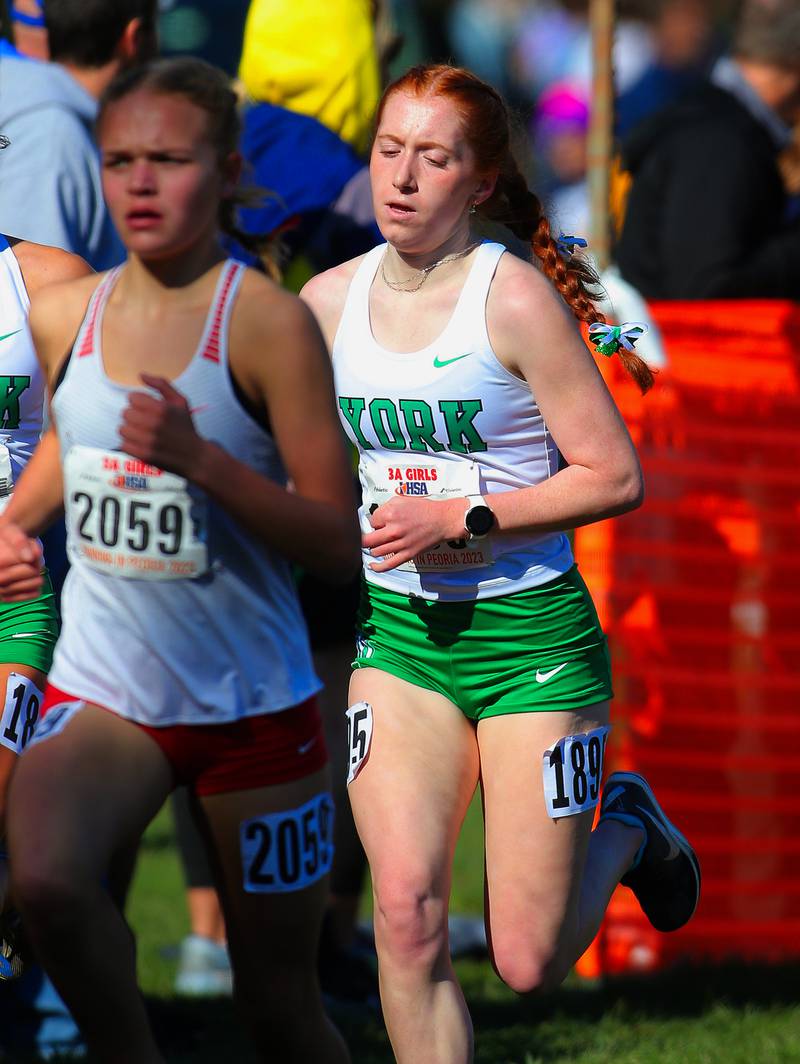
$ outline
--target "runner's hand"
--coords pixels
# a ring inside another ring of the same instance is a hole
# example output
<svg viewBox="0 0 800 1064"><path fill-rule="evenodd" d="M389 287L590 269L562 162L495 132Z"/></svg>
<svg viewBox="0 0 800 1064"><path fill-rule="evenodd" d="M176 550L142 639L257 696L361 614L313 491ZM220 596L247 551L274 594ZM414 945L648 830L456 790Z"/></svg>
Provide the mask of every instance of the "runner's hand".
<svg viewBox="0 0 800 1064"><path fill-rule="evenodd" d="M379 506L369 517L374 531L363 535L363 544L378 561L370 564L370 570L377 572L388 571L409 560L419 553L439 543L462 538L464 534L464 517L467 507L466 497L441 500L396 497Z"/></svg>
<svg viewBox="0 0 800 1064"><path fill-rule="evenodd" d="M43 581L43 558L41 546L35 539L30 537L17 525L10 521L0 525L0 601L11 602L30 600L39 594Z"/></svg>
<svg viewBox="0 0 800 1064"><path fill-rule="evenodd" d="M123 412L120 433L122 449L127 453L157 467L191 479L191 471L202 447L202 440L195 431L189 406L184 396L165 378L143 373L140 378L145 385L159 393L160 398L144 392L132 392L127 405Z"/></svg>

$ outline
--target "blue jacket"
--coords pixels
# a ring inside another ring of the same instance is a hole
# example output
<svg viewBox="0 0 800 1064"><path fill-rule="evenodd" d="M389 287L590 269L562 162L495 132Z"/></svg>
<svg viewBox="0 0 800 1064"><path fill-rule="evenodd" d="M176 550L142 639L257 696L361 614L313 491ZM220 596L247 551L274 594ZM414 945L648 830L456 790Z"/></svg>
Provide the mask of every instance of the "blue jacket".
<svg viewBox="0 0 800 1064"><path fill-rule="evenodd" d="M91 132L98 103L58 64L42 62L3 51L0 55L0 129L11 141L0 157L0 232L43 244L54 245L83 256L97 271L109 268L124 259L124 250L103 201L99 158Z"/></svg>
<svg viewBox="0 0 800 1064"><path fill-rule="evenodd" d="M352 192L364 173L365 165L350 145L317 120L282 107L262 102L245 108L241 146L246 165L245 180L268 193L259 206L242 209L239 217L245 231L259 236L281 231L290 252L307 254L316 269L325 269L367 250L381 239L375 224L367 189L367 205L361 193L356 208L351 204Z"/></svg>

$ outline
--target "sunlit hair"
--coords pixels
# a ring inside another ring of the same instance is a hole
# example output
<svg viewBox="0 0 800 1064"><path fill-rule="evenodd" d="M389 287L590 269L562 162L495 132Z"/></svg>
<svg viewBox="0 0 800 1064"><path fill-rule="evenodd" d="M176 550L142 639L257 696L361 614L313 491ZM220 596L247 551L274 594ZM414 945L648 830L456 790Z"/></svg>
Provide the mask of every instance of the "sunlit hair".
<svg viewBox="0 0 800 1064"><path fill-rule="evenodd" d="M460 119L463 134L474 155L478 172L482 174L498 173L494 194L477 206L477 213L505 226L518 237L529 243L545 274L553 283L578 319L583 322L605 322L605 318L595 305L590 289L599 284L595 272L585 260L575 257L565 260L560 253L539 199L529 188L512 152L510 122L506 105L495 89L466 69L444 65L420 65L414 67L388 86L379 104L376 116L377 129L388 97L400 92L417 97L435 96L451 101ZM644 392L653 384L653 375L646 363L637 354L621 349L619 354L625 368Z"/></svg>
<svg viewBox="0 0 800 1064"><path fill-rule="evenodd" d="M146 91L156 95L183 97L204 112L207 118L207 139L215 150L220 166L233 154L238 152L241 129L238 100L227 74L204 60L189 55L156 60L124 70L115 77L100 98L95 128L98 140L101 134L103 120L109 106L138 91ZM267 193L260 189L238 187L231 194L222 198L219 206L218 223L221 230L237 241L245 248L260 257L268 273L274 277L277 269L271 252L274 240L268 235L255 235L247 233L238 226L236 219L239 206L256 206Z"/></svg>

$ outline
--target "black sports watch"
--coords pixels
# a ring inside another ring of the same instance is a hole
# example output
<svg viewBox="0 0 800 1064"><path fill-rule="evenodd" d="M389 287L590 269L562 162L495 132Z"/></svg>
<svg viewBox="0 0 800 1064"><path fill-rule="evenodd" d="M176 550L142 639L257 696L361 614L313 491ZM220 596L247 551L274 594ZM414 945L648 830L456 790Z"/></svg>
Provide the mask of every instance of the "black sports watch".
<svg viewBox="0 0 800 1064"><path fill-rule="evenodd" d="M486 503L481 495L467 496L468 506L464 518L464 525L468 540L485 538L495 526L496 520L494 513Z"/></svg>

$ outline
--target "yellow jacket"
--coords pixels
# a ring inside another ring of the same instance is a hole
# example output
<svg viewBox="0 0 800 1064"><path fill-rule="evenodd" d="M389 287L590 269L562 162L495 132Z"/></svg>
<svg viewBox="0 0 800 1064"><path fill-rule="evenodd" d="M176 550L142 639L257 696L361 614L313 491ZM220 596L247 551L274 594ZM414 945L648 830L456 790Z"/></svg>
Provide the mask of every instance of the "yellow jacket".
<svg viewBox="0 0 800 1064"><path fill-rule="evenodd" d="M313 117L325 125L360 152L365 152L369 142L372 120L380 92L371 0L252 0L246 22L239 74L249 96L254 100L267 102Z"/></svg>

